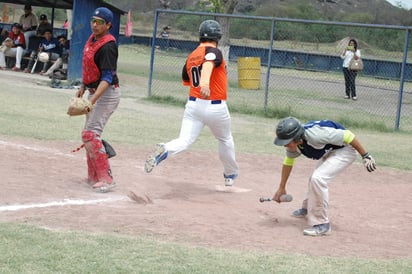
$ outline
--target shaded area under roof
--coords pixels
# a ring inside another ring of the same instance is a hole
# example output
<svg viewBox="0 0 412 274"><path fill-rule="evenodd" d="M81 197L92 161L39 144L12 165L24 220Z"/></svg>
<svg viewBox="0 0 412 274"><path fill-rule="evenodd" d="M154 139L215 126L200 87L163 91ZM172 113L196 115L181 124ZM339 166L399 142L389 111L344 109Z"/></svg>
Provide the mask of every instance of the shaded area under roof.
<svg viewBox="0 0 412 274"><path fill-rule="evenodd" d="M11 3L21 5L31 4L33 6L46 7L50 8L65 9L73 9L73 6L74 0L21 0L17 0L9 1L5 0L7 1L0 1L3 3ZM126 12L114 6L104 2L105 1L101 1L101 6L104 6L110 9L114 12L124 15L125 13Z"/></svg>

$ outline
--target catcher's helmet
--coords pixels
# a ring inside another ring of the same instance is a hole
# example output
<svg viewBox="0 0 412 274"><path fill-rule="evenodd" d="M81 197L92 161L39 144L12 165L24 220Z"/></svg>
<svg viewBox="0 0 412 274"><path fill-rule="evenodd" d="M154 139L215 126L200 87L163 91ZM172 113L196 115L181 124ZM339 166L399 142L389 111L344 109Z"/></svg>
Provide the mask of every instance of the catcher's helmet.
<svg viewBox="0 0 412 274"><path fill-rule="evenodd" d="M222 32L220 24L217 21L213 20L206 20L201 23L199 29L199 35L200 39L205 38L216 42L220 40L222 36Z"/></svg>
<svg viewBox="0 0 412 274"><path fill-rule="evenodd" d="M45 52L40 52L42 53L39 53L38 57L39 61L45 63L49 61L49 54Z"/></svg>
<svg viewBox="0 0 412 274"><path fill-rule="evenodd" d="M276 137L273 143L279 146L283 146L289 144L292 140L297 141L302 138L303 132L304 134L304 129L299 120L293 117L289 117L285 118L279 122L276 128Z"/></svg>

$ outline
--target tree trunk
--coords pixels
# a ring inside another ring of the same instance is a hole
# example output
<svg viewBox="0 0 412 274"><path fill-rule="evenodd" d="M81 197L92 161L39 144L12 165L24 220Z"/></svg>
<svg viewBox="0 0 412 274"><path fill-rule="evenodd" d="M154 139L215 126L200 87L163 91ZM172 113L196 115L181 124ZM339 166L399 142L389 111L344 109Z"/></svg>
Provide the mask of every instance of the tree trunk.
<svg viewBox="0 0 412 274"><path fill-rule="evenodd" d="M230 42L229 44L230 38L230 18L228 17L221 17L216 19L218 20L221 25L223 34L222 38L219 42L219 47L221 50L223 54L224 59L229 63L229 58ZM232 14L238 2L237 0L222 0L223 8L224 8L223 12L226 14Z"/></svg>

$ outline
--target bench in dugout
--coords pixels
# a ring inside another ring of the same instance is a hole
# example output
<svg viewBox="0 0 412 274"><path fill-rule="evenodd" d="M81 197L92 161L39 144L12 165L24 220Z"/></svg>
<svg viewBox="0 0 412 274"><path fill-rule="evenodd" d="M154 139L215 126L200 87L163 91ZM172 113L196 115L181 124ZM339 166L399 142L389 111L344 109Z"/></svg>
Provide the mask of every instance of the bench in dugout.
<svg viewBox="0 0 412 274"><path fill-rule="evenodd" d="M35 36L31 36L29 40L29 44L27 48L26 49L25 53L22 58L21 65L21 70L24 70L28 65L30 61L30 55L34 50L38 50L38 46L41 39L43 39ZM7 67L11 68L15 66L16 57L10 57L6 56L6 63ZM39 73L42 69L43 67L43 63L39 62L38 62L36 67L34 71L35 72ZM52 63L54 62L53 60Z"/></svg>
<svg viewBox="0 0 412 274"><path fill-rule="evenodd" d="M38 48L39 42L43 39L35 36L31 36L33 37L30 37L28 46L25 53L22 58L21 65L21 69L24 70L28 66L30 59L30 55L33 50L37 50ZM10 57L6 56L6 67L11 68L15 66L15 57ZM56 37L60 35L67 35L67 30L65 29L58 28L54 28L53 32ZM40 72L42 69L43 65L40 61L35 68L35 72ZM6 24L0 24L0 27L5 27L7 28ZM52 64L55 62L53 61L50 63ZM10 26L8 26L9 28L10 30Z"/></svg>

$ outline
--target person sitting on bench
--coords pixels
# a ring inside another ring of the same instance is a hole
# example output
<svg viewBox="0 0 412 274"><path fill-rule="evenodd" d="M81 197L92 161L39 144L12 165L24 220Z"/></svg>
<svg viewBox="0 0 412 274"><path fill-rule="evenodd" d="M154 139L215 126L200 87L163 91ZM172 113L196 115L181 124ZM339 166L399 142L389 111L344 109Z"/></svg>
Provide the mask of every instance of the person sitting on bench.
<svg viewBox="0 0 412 274"><path fill-rule="evenodd" d="M39 54L42 53L47 53L49 57L45 60L39 59L39 61L44 62L43 67L40 74L44 74L47 70L52 61L56 61L60 57L62 52L59 41L54 37L52 35L52 29L48 29L44 31L44 37L39 44L38 51L33 51L30 56L29 66L23 71L27 73L31 72L35 64Z"/></svg>
<svg viewBox="0 0 412 274"><path fill-rule="evenodd" d="M21 68L21 61L23 56L25 52L26 44L24 35L22 31L21 30L21 25L18 23L14 23L12 26L12 30L9 34L9 38L11 38L13 42L11 47L10 47L4 51L5 52L0 51L0 69L5 71L6 67L6 62L5 57L15 57L16 61L15 66L11 69L14 71L19 71Z"/></svg>
<svg viewBox="0 0 412 274"><path fill-rule="evenodd" d="M70 49L70 41L68 40L67 39L65 35L61 35L57 38L58 40L62 51L61 55L49 69L42 75L46 76L50 76L54 73L53 72L61 68L67 72L67 66L69 57Z"/></svg>

